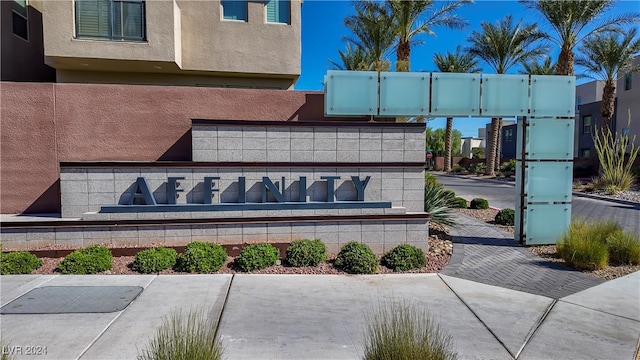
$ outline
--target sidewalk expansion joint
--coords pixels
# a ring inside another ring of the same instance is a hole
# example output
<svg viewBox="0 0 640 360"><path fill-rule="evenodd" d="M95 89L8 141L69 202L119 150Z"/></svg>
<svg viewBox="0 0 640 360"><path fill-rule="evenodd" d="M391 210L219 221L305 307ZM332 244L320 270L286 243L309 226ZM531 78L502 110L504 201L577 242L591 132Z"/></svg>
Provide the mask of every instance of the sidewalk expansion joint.
<svg viewBox="0 0 640 360"><path fill-rule="evenodd" d="M438 274L441 280L465 306L473 315L489 332L503 347L514 359L518 358L513 354L511 352L501 339L496 335L492 329L487 326L487 325L471 308L449 285L442 277Z"/></svg>
<svg viewBox="0 0 640 360"><path fill-rule="evenodd" d="M156 274L143 288L142 292L122 310L107 324L104 328L85 348L79 355L77 358L78 360L82 358L87 352L106 332L119 318L121 316L127 311L136 300L140 298L140 297L149 286L160 276Z"/></svg>
<svg viewBox="0 0 640 360"><path fill-rule="evenodd" d="M223 301L219 316L215 324L215 334L214 338L218 340L219 330L220 324L224 315L224 312L226 308L227 302L232 284L235 278L235 274L232 274L232 278L229 282L225 295L222 301Z"/></svg>
<svg viewBox="0 0 640 360"><path fill-rule="evenodd" d="M597 309L580 304L574 303L569 301L563 300L560 299L561 302L573 305L590 310L609 315L629 320L640 323L640 320L621 315L612 313L610 312Z"/></svg>
<svg viewBox="0 0 640 360"><path fill-rule="evenodd" d="M520 355L538 329L542 324L557 302L558 300L554 299L553 298L551 303L532 328L529 333L526 337L524 342L517 353L516 354L514 358L517 359Z"/></svg>

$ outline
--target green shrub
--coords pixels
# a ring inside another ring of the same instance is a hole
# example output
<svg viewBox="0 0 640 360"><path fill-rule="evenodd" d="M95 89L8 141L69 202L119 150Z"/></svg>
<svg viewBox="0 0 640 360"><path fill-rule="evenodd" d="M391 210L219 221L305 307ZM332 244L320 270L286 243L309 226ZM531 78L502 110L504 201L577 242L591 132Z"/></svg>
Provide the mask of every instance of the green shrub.
<svg viewBox="0 0 640 360"><path fill-rule="evenodd" d="M426 265L426 261L424 253L420 248L407 244L401 244L396 247L384 255L381 260L383 265L395 271L404 271L421 268Z"/></svg>
<svg viewBox="0 0 640 360"><path fill-rule="evenodd" d="M516 170L516 161L515 159L511 159L510 161L504 163L500 166L500 170L503 174L503 175L508 177L514 174Z"/></svg>
<svg viewBox="0 0 640 360"><path fill-rule="evenodd" d="M583 220L574 220L569 227L569 228L556 244L557 253L570 265L579 270L596 270L607 266L609 258L607 247L603 238L597 233L605 227L597 225L593 226Z"/></svg>
<svg viewBox="0 0 640 360"><path fill-rule="evenodd" d="M314 266L318 266L319 264L327 259L327 252L325 244L318 239L313 240L305 239L292 241L286 250L286 263L291 266L297 267Z"/></svg>
<svg viewBox="0 0 640 360"><path fill-rule="evenodd" d="M425 183L424 200L424 211L429 213L431 222L442 225L450 226L455 224L455 220L453 212L451 199L444 188L438 184L433 185L429 183Z"/></svg>
<svg viewBox="0 0 640 360"><path fill-rule="evenodd" d="M213 243L197 242L188 243L183 254L178 255L176 263L176 267L179 271L183 271L192 273L196 272L201 273L210 273L218 271L225 263L227 259L227 253L221 245Z"/></svg>
<svg viewBox="0 0 640 360"><path fill-rule="evenodd" d="M489 208L489 204L487 200L482 198L474 198L470 203L470 204L469 208L474 209L487 209Z"/></svg>
<svg viewBox="0 0 640 360"><path fill-rule="evenodd" d="M425 308L403 303L397 304L391 302L387 304L380 304L373 314L368 314L365 319L366 323L364 339L364 360L380 360L395 359L406 360L419 359L442 360L454 360L459 357L454 350L451 336L438 325Z"/></svg>
<svg viewBox="0 0 640 360"><path fill-rule="evenodd" d="M235 260L235 264L240 270L245 272L263 269L272 266L276 264L279 256L279 250L270 244L264 243L262 244L252 244L244 248Z"/></svg>
<svg viewBox="0 0 640 360"><path fill-rule="evenodd" d="M629 264L636 265L640 264L640 237L633 233L625 232L618 230L609 235L606 241L606 245L609 255L609 262L613 265L620 265Z"/></svg>
<svg viewBox="0 0 640 360"><path fill-rule="evenodd" d="M443 193L443 195L451 199L454 199L456 197L456 193L453 190L445 189Z"/></svg>
<svg viewBox="0 0 640 360"><path fill-rule="evenodd" d="M440 187L442 186L437 183L437 178L433 175L427 172L425 172L425 184L432 186L440 186Z"/></svg>
<svg viewBox="0 0 640 360"><path fill-rule="evenodd" d="M86 248L77 250L66 256L58 265L58 269L64 274L93 274L111 269L113 260L111 252L107 247L98 245L93 245Z"/></svg>
<svg viewBox="0 0 640 360"><path fill-rule="evenodd" d="M486 164L484 163L478 163L471 167L469 171L472 173L479 174L479 175L484 174L484 173L486 169Z"/></svg>
<svg viewBox="0 0 640 360"><path fill-rule="evenodd" d="M29 274L42 266L43 262L33 254L25 251L19 251L15 252L5 253L0 254L0 275L21 274Z"/></svg>
<svg viewBox="0 0 640 360"><path fill-rule="evenodd" d="M355 241L351 241L344 245L341 249L335 261L335 266L343 270L348 273L357 274L370 274L376 272L379 264L377 257L370 248L366 244L362 244Z"/></svg>
<svg viewBox="0 0 640 360"><path fill-rule="evenodd" d="M454 197L456 198L452 199L452 203L451 206L455 208L462 208L466 209L467 207L467 200L463 198L459 197Z"/></svg>
<svg viewBox="0 0 640 360"><path fill-rule="evenodd" d="M510 209L506 208L508 209L503 209L498 212L495 217L494 220L495 223L500 225L513 226L515 222L515 211L512 209Z"/></svg>
<svg viewBox="0 0 640 360"><path fill-rule="evenodd" d="M139 351L137 360L219 360L224 358L224 349L219 339L216 335L216 324L217 318L209 317L203 310L191 310L185 314L180 310L174 311L162 319L162 324L157 330L155 336L143 350Z"/></svg>
<svg viewBox="0 0 640 360"><path fill-rule="evenodd" d="M462 166L459 164L454 164L452 167L451 172L456 173L461 173L466 172L466 169Z"/></svg>
<svg viewBox="0 0 640 360"><path fill-rule="evenodd" d="M176 264L177 254L174 249L162 247L157 247L149 249L143 250L136 254L132 266L132 270L142 273L156 273L172 267Z"/></svg>

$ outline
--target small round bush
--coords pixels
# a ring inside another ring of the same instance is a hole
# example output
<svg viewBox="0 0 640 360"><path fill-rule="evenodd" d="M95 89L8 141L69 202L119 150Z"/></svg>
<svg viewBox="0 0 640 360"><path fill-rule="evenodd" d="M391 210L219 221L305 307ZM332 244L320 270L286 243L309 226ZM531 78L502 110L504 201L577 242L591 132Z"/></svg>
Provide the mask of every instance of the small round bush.
<svg viewBox="0 0 640 360"><path fill-rule="evenodd" d="M506 208L508 209L503 209L498 212L495 217L494 220L495 223L500 225L513 226L515 222L515 211L512 209L510 209Z"/></svg>
<svg viewBox="0 0 640 360"><path fill-rule="evenodd" d="M469 208L474 209L487 209L489 208L489 204L487 200L482 198L474 198L470 203L470 204Z"/></svg>
<svg viewBox="0 0 640 360"><path fill-rule="evenodd" d="M376 272L379 264L379 262L376 256L370 248L366 244L362 244L355 241L351 241L344 245L338 255L335 261L335 266L343 270L348 273L357 274L370 274Z"/></svg>
<svg viewBox="0 0 640 360"><path fill-rule="evenodd" d="M221 245L213 243L197 242L198 241L187 244L184 253L177 256L176 266L177 270L192 273L196 272L201 273L210 273L218 271L223 266L227 259L227 253Z"/></svg>
<svg viewBox="0 0 640 360"><path fill-rule="evenodd" d="M466 199L460 197L456 197L454 198L453 198L451 203L452 207L457 208L461 208L466 209L467 207L467 203Z"/></svg>
<svg viewBox="0 0 640 360"><path fill-rule="evenodd" d="M43 262L33 254L25 251L19 251L15 252L5 253L0 254L0 275L23 274L29 274L42 266Z"/></svg>
<svg viewBox="0 0 640 360"><path fill-rule="evenodd" d="M286 263L291 266L297 267L314 266L318 266L319 264L327 259L327 253L325 244L318 239L313 240L305 239L292 241L288 248L286 250Z"/></svg>
<svg viewBox="0 0 640 360"><path fill-rule="evenodd" d="M111 269L113 260L111 252L106 246L94 245L83 249L76 250L65 257L58 265L58 269L64 274L93 274Z"/></svg>
<svg viewBox="0 0 640 360"><path fill-rule="evenodd" d="M244 248L235 260L235 264L240 270L245 272L263 269L272 266L276 264L279 256L279 250L270 244L264 243L262 244L252 244Z"/></svg>
<svg viewBox="0 0 640 360"><path fill-rule="evenodd" d="M384 255L381 260L383 265L395 271L406 271L421 268L426 265L426 261L424 253L420 248L407 244L401 244L396 247Z"/></svg>
<svg viewBox="0 0 640 360"><path fill-rule="evenodd" d="M620 265L627 264L636 265L640 264L640 238L633 233L626 232L619 230L611 234L606 240L606 244L609 255L609 262L613 265Z"/></svg>
<svg viewBox="0 0 640 360"><path fill-rule="evenodd" d="M173 248L158 247L142 250L136 254L132 266L132 270L142 273L156 273L172 267L176 264L177 253Z"/></svg>

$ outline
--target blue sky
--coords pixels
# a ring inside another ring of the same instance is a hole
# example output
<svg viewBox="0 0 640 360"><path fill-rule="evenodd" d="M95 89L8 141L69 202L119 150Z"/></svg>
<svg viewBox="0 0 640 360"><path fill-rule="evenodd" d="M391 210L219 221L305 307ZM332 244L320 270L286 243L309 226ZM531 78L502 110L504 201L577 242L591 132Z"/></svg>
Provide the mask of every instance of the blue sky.
<svg viewBox="0 0 640 360"><path fill-rule="evenodd" d="M343 24L343 19L354 11L350 1L304 0L302 7L302 73L295 86L295 90L322 90L322 79L328 69L328 59L339 61L338 50L344 50L345 43L341 38L349 33ZM436 71L432 61L434 53L454 51L457 45L466 46L466 38L474 30L478 30L482 21L494 22L511 13L515 20L522 18L525 23L537 22L544 30L548 30L538 14L529 10L525 10L521 4L516 1L476 0L474 4L465 5L457 13L469 21L469 27L465 30L450 30L443 28L435 28L436 37L424 36L425 44L411 49L411 71ZM454 126L466 136L476 136L478 128L488 122L484 119L455 119ZM640 0L623 0L617 2L615 8L607 14L611 15L628 12L640 12ZM444 119L429 120L428 126L434 128L444 127ZM559 50L554 49L554 62ZM391 54L390 60L395 62L395 54ZM518 69L514 68L510 72L517 73ZM486 66L480 62L481 67Z"/></svg>

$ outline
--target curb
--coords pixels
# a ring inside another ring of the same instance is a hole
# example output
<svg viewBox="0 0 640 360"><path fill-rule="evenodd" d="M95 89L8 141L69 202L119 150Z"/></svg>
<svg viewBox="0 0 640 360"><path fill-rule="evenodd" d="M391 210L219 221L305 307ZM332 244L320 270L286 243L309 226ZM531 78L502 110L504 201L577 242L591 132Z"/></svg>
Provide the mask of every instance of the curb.
<svg viewBox="0 0 640 360"><path fill-rule="evenodd" d="M591 194L587 194L580 192L572 192L572 195L579 197L590 198L592 199L604 201L616 203L640 207L640 202L636 202L622 199L612 198ZM438 174L438 176L442 176L453 177L478 181L491 182L493 183L504 184L515 186L515 182L509 182L497 180L489 179L482 179L464 176L463 175L443 174ZM496 208L494 209L501 210Z"/></svg>

